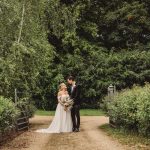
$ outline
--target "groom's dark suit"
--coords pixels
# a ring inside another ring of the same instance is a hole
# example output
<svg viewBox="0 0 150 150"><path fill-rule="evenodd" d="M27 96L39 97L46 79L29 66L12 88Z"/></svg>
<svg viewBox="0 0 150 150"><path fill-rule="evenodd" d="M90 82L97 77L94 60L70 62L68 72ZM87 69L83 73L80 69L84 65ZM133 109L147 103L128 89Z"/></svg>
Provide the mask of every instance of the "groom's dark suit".
<svg viewBox="0 0 150 150"><path fill-rule="evenodd" d="M68 90L70 97L70 98L74 100L74 104L72 110L71 108L71 113L73 125L73 129L79 129L80 125L80 111L79 113L80 107L80 102L81 104L80 97L80 86L78 85L73 86L75 87L70 86Z"/></svg>

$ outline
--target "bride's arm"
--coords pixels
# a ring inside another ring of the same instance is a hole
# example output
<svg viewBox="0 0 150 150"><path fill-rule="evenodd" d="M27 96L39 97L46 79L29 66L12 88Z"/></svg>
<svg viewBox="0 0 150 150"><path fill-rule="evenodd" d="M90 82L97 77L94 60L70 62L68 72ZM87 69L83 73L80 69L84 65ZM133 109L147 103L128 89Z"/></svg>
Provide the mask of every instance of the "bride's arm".
<svg viewBox="0 0 150 150"><path fill-rule="evenodd" d="M58 102L58 104L59 102L62 106L63 104L61 100L61 94L59 92L57 96Z"/></svg>

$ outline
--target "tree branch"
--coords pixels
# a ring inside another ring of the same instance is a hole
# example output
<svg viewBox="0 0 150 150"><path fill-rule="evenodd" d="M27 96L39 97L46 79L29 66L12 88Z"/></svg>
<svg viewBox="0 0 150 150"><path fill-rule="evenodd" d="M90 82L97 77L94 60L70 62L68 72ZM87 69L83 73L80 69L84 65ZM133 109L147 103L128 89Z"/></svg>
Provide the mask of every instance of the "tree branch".
<svg viewBox="0 0 150 150"><path fill-rule="evenodd" d="M22 32L24 19L25 9L25 3L23 3L22 16L20 24L20 27L18 39L18 43L20 43L21 36Z"/></svg>

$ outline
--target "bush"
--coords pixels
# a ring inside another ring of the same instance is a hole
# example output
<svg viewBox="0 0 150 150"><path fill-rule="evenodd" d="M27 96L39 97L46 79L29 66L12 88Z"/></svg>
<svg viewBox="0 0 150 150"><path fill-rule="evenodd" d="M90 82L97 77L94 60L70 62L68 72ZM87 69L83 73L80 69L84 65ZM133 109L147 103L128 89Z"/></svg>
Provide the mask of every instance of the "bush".
<svg viewBox="0 0 150 150"><path fill-rule="evenodd" d="M132 89L128 89L121 92L115 96L114 101L108 103L108 112L111 119L116 125L120 127L125 127L123 128L131 130L136 130L139 134L146 135L146 136L150 135L150 84L146 84L144 87L136 86L135 85Z"/></svg>
<svg viewBox="0 0 150 150"><path fill-rule="evenodd" d="M34 105L32 101L29 101L31 100L27 98L23 98L21 99L17 102L17 106L20 110L21 112L25 113L25 115L29 117L29 118L33 116L35 111L36 111L36 107Z"/></svg>
<svg viewBox="0 0 150 150"><path fill-rule="evenodd" d="M9 99L5 98L1 96L0 97L0 132L5 132L3 131L10 129L8 128L13 128L15 125L17 116L19 115L19 110L17 109L16 108L13 102Z"/></svg>

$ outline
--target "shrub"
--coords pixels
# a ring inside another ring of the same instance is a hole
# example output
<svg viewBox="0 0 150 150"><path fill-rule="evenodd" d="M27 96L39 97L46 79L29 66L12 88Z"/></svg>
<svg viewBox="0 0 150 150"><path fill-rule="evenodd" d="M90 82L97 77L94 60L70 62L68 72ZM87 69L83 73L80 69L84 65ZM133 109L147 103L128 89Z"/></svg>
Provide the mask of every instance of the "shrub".
<svg viewBox="0 0 150 150"><path fill-rule="evenodd" d="M9 129L9 128L13 128L15 125L17 116L19 115L19 111L15 106L13 102L9 99L5 98L1 96L0 97L0 132L2 132Z"/></svg>
<svg viewBox="0 0 150 150"><path fill-rule="evenodd" d="M130 129L135 130L139 133L143 135L150 135L150 84L146 84L144 87L136 86L135 85L132 89L128 89L121 92L115 96L114 101L108 103L108 112L111 119L116 125L120 127L124 127L126 129Z"/></svg>
<svg viewBox="0 0 150 150"><path fill-rule="evenodd" d="M150 134L150 85L146 85L144 89L145 90L140 91L142 90L139 90L140 93L138 97L137 98L138 103L137 108L138 112L137 110L137 115L136 115L138 123L138 127L140 130L138 131L142 133L146 133Z"/></svg>
<svg viewBox="0 0 150 150"><path fill-rule="evenodd" d="M25 113L25 115L29 116L27 117L32 117L33 116L35 111L36 111L36 107L34 105L32 101L31 102L29 98L24 98L20 99L17 103L17 106L20 110L21 112Z"/></svg>

